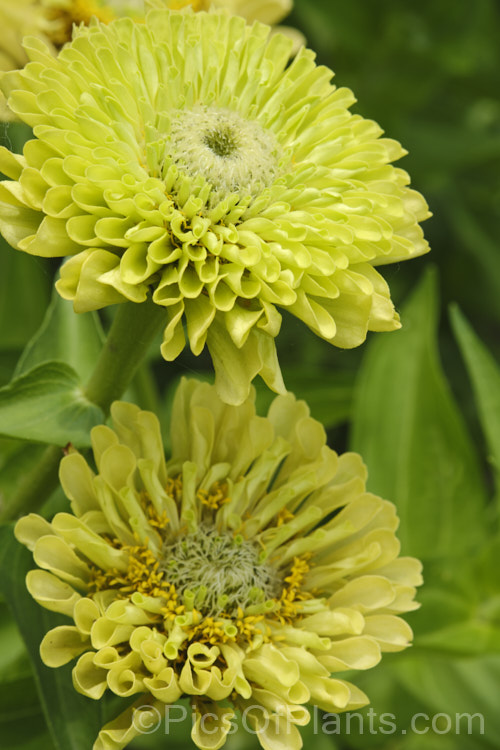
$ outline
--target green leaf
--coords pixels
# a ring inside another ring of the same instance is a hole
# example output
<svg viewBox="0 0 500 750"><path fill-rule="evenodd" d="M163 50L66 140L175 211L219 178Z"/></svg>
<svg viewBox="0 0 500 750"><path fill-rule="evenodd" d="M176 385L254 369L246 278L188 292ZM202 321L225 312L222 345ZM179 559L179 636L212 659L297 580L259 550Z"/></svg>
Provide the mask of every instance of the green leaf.
<svg viewBox="0 0 500 750"><path fill-rule="evenodd" d="M2 334L0 338L0 350L22 349L38 327L41 319L45 312L49 297L50 278L47 274L44 266L44 262L39 259L14 250L0 236L0 330Z"/></svg>
<svg viewBox="0 0 500 750"><path fill-rule="evenodd" d="M451 625L419 637L417 643L419 648L431 649L443 653L452 653L465 656L478 655L486 653L496 653L500 655L500 629L488 623L475 620L470 620Z"/></svg>
<svg viewBox="0 0 500 750"><path fill-rule="evenodd" d="M61 298L55 291L52 300L40 327L25 349L18 363L15 374L16 377L26 373L37 365L49 361L59 361L67 363L77 372L83 383L89 379L101 350L104 340L104 336L98 315L94 312L75 314L71 303Z"/></svg>
<svg viewBox="0 0 500 750"><path fill-rule="evenodd" d="M33 566L30 553L16 541L11 527L3 525L0 529L0 591L8 603L24 640L34 668L36 681L47 724L57 750L81 750L91 748L100 728L104 722L101 715L101 702L95 702L77 693L72 686L71 675L71 665L55 669L48 668L41 661L39 655L39 645L45 633L55 626L68 622L67 618L51 613L37 605L28 593L24 582L27 571Z"/></svg>
<svg viewBox="0 0 500 750"><path fill-rule="evenodd" d="M473 387L479 415L484 433L486 438L491 461L495 469L497 492L500 503L500 367L484 345L476 335L473 329L457 306L452 306L450 310L450 316L454 332L460 347Z"/></svg>
<svg viewBox="0 0 500 750"><path fill-rule="evenodd" d="M466 659L424 658L415 652L414 656L398 662L396 667L399 678L406 688L411 693L428 708L430 712L448 714L453 720L453 732L457 734L455 722L459 724L460 734L467 735L468 725L470 721L471 736L494 748L498 747L498 737L500 733L500 715L498 711L498 686L500 682L500 656L492 655Z"/></svg>
<svg viewBox="0 0 500 750"><path fill-rule="evenodd" d="M81 389L79 377L71 367L61 362L48 362L34 368L24 375L14 380L8 385L0 389L0 434L4 436L63 446L70 442L77 446L88 446L90 441L89 432L92 427L104 421L103 411L85 398Z"/></svg>
<svg viewBox="0 0 500 750"><path fill-rule="evenodd" d="M437 303L436 280L434 273L427 273L402 312L403 329L391 334L378 334L369 347L362 364L355 397L352 442L353 449L360 452L369 467L369 489L395 502L401 519L399 535L405 553L415 555L425 560L460 555L476 547L483 537L486 496L476 454L442 371L437 350Z"/></svg>

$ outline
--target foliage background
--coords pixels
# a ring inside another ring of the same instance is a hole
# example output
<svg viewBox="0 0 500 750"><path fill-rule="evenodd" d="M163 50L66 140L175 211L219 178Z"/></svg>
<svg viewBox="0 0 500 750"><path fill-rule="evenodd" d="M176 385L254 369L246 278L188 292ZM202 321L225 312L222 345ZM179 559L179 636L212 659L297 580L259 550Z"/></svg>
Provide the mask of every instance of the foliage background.
<svg viewBox="0 0 500 750"><path fill-rule="evenodd" d="M426 196L434 216L424 225L433 254L384 270L405 326L400 332L374 335L367 345L348 353L328 347L292 318L285 319L278 346L287 386L309 402L313 415L327 426L331 446L340 452L350 448L361 451L370 471L369 488L398 504L403 552L423 559L426 583L419 596L423 608L408 617L415 631L415 646L403 654L386 655L380 667L354 678L370 696L375 714L394 713L397 731L389 734L364 711L364 731L340 723L341 733L315 735L304 730L305 746L316 750L376 748L387 750L484 750L497 748L500 734L500 538L498 529L500 450L500 278L500 103L498 92L500 9L497 0L404 0L295 0L295 10L286 22L303 30L319 61L336 70L337 85L351 87L359 100L356 111L377 121L410 152L401 164L412 176L412 185ZM43 420L48 410L61 431L71 428L84 445L92 415L70 420L75 388L99 350L108 316L74 316L66 304L56 300L45 318L58 263L22 255L0 245L0 386L0 494L7 505L16 483L54 437ZM37 662L38 642L54 617L35 606L23 588L23 571L30 567L29 557L12 539L10 527L0 527L0 589L10 606L0 603L0 732L3 747L24 750L88 750L106 707L72 693L68 669L47 670ZM127 397L159 413L166 428L172 392L181 374L201 373L210 378L210 358L184 355L171 366L153 356L135 380ZM191 747L186 725L167 737L162 730L133 742L133 748ZM412 714L449 714L454 726L448 731L444 716L424 735L410 731ZM19 126L3 126L3 141L17 152L29 131ZM469 735L465 719L456 730L455 714L480 712L484 718L484 733L477 718ZM251 750L256 742L246 734L230 737L227 750ZM57 490L43 509L48 516L65 502ZM270 394L258 385L258 400L263 410L270 401ZM47 359L65 363L47 370ZM44 712L51 716L49 734ZM38 442L26 441L29 432Z"/></svg>

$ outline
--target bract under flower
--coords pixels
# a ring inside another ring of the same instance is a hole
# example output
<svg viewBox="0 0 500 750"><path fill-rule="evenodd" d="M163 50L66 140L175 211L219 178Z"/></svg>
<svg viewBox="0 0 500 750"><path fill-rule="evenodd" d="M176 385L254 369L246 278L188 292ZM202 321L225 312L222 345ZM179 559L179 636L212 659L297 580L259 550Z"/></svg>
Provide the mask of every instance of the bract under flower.
<svg viewBox="0 0 500 750"><path fill-rule="evenodd" d="M33 127L36 138L25 146L23 157L0 151L0 169L13 180L0 184L0 228L8 242L24 252L47 256L72 256L62 267L58 290L79 313L128 300L139 304L149 296L166 311L162 354L168 361L176 358L188 342L195 356L207 345L215 367L218 392L228 403L241 403L248 395L251 380L259 373L273 390L284 392L274 341L280 329L282 307L305 322L315 333L338 347L355 347L364 341L368 330L385 331L400 327L387 284L374 266L414 257L428 250L418 222L429 215L423 197L408 188L408 174L389 163L405 154L399 143L382 137L378 124L348 112L354 98L351 91L331 85L332 72L314 63L314 53L303 48L288 66L291 42L278 34L269 40L270 28L218 13L182 13L153 10L142 25L127 19L80 28L55 61L41 41L32 39L26 49L33 61L22 71L7 73L0 83L17 115Z"/></svg>
<svg viewBox="0 0 500 750"><path fill-rule="evenodd" d="M322 427L292 395L276 397L266 418L257 417L251 400L235 408L221 403L210 385L183 380L175 397L171 423L173 455L165 462L157 417L130 404L115 402L112 408L113 428L95 427L92 436L97 475L78 452L67 455L61 463L60 479L73 513L58 513L50 523L35 514L24 517L16 526L16 536L32 550L38 568L28 574L27 585L34 598L45 608L67 615L70 622L48 632L41 645L42 660L53 668L77 658L73 673L74 688L90 698L99 699L107 689L122 697L138 696L134 705L101 730L93 750L120 750L152 719L149 713L187 696L197 717L191 735L196 745L204 750L223 746L235 711L243 712L265 750L298 749L302 743L297 727L309 721L306 702L335 713L364 706L369 699L341 673L376 666L383 651L398 651L408 646L413 633L398 614L415 609L415 586L421 582L419 561L400 557L395 506L364 490L366 472L358 454L338 455L327 447Z"/></svg>

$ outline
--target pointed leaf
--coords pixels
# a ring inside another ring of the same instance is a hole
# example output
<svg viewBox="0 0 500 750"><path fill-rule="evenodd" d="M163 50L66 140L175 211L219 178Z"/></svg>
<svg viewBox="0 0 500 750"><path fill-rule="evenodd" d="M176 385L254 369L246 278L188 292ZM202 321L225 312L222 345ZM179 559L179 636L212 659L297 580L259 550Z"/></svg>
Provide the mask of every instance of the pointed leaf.
<svg viewBox="0 0 500 750"><path fill-rule="evenodd" d="M408 691L429 708L430 713L444 713L453 718L453 732L480 738L494 748L498 747L498 737L500 733L500 716L498 710L498 686L500 678L500 656L492 655L466 659L424 658L415 652L413 657L398 663L396 667L399 677Z"/></svg>
<svg viewBox="0 0 500 750"><path fill-rule="evenodd" d="M441 368L437 348L437 307L435 274L427 274L402 312L403 329L395 333L379 334L367 351L361 369L355 398L352 447L361 453L368 466L370 489L396 503L401 520L399 534L405 554L413 554L425 560L460 554L475 547L482 538L484 523L485 492L476 454Z"/></svg>
<svg viewBox="0 0 500 750"><path fill-rule="evenodd" d="M476 334L457 306L452 306L450 313L451 322L472 382L479 415L487 443L491 459L495 469L498 499L500 503L500 367Z"/></svg>

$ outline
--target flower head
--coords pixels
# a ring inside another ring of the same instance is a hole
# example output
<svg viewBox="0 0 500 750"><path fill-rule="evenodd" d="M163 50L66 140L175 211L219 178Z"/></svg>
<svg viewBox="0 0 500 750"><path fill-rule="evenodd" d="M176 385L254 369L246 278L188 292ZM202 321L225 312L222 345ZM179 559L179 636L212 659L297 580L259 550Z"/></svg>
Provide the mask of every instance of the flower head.
<svg viewBox="0 0 500 750"><path fill-rule="evenodd" d="M26 145L23 156L0 151L0 170L14 180L0 184L0 229L13 247L39 256L73 256L63 265L57 291L81 312L128 300L141 304L149 294L166 311L162 354L168 361L176 358L185 346L184 322L191 350L197 356L207 344L214 363L219 393L230 403L240 403L248 396L251 380L259 373L273 390L284 392L274 341L281 325L280 306L304 321L316 334L339 347L353 347L363 342L368 330L385 331L400 327L387 284L374 266L413 257L428 251L418 222L429 215L423 197L408 188L408 174L389 163L405 154L399 143L382 137L380 126L348 111L355 98L349 90L331 85L332 71L315 65L313 52L303 49L288 66L291 42L279 34L269 39L269 27L222 14L151 11L143 25L125 19L79 28L55 61L41 41L32 39L26 49L33 61L24 70L4 74L1 84L13 111L34 128L36 139Z"/></svg>
<svg viewBox="0 0 500 750"><path fill-rule="evenodd" d="M302 747L296 726L308 723L307 702L336 713L364 705L369 699L341 673L375 666L383 652L405 649L412 637L410 628L397 614L415 609L414 587L420 583L420 564L415 558L399 558L395 506L365 491L365 470L358 454L338 455L326 446L323 427L309 416L307 406L290 395L276 397L266 418L257 417L251 399L236 408L221 403L210 385L184 380L177 391L172 414L172 456L166 464L156 416L128 403L115 402L112 408L114 427L95 427L92 436L97 475L77 452L63 458L60 471L62 486L71 503L72 513L58 513L50 523L35 514L22 518L15 527L18 538L32 549L38 568L28 574L27 587L40 605L68 616L72 622L49 631L41 644L42 660L53 668L79 657L72 672L75 689L96 700L108 689L122 697L139 696L131 708L101 730L94 750L117 750L128 743L141 726L137 712L168 705L187 695L197 716L191 735L198 748L221 748L236 710L244 711L265 750L283 747L283 735L290 750Z"/></svg>

